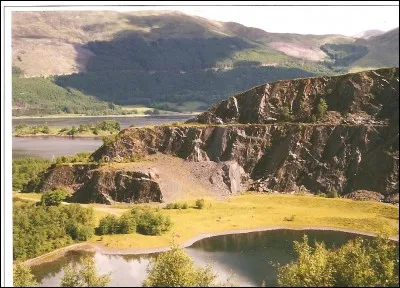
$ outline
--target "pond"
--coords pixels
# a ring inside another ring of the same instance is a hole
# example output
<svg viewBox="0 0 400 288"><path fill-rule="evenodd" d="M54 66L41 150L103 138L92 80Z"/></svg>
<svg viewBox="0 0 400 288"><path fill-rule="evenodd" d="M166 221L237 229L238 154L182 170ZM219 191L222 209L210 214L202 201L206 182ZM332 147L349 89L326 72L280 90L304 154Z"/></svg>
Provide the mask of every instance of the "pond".
<svg viewBox="0 0 400 288"><path fill-rule="evenodd" d="M309 243L313 244L315 240L324 242L328 248L341 246L349 240L357 237L370 238L370 236L363 236L346 232L319 230L294 230L281 229L275 230L218 236L203 239L184 249L194 260L197 265L204 266L211 262L214 272L219 275L218 280L223 281L233 275L235 282L242 286L260 286L264 280L267 287L277 286L277 276L276 263L286 264L295 259L295 254L293 248L293 241L301 241L304 234L308 235ZM135 287L140 286L147 274L146 270L151 257L156 257L157 254L129 255L109 255L99 252L70 251L63 257L51 262L45 263L32 267L32 271L42 287L58 286L63 274L63 268L69 263L78 261L83 254L88 253L93 254L97 270L102 273L111 272L111 280L110 287L125 286Z"/></svg>

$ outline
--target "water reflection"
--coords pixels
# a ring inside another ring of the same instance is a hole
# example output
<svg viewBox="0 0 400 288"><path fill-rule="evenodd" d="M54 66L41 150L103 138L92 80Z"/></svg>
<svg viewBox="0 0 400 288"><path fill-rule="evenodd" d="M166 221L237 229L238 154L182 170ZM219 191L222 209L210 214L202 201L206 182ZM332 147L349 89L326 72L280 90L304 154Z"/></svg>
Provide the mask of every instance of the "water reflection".
<svg viewBox="0 0 400 288"><path fill-rule="evenodd" d="M12 120L12 128L20 124L25 124L30 126L41 125L45 125L50 127L59 128L70 127L75 126L77 127L82 124L86 124L90 123L99 122L106 120L113 120L117 121L121 123L121 128L126 128L133 124L137 127L152 125L159 125L167 123L176 122L182 122L195 116L179 115L170 115L166 116L160 115L158 116L134 117L82 117L60 118L37 118L15 119Z"/></svg>
<svg viewBox="0 0 400 288"><path fill-rule="evenodd" d="M102 137L92 138L52 137L48 136L42 137L12 137L12 154L13 158L30 157L40 157L50 159L54 157L65 155L72 155L81 152L92 152L102 145ZM115 120L120 122L122 130L132 125L138 127L150 125L158 125L176 122L182 122L187 120L190 116L176 115L178 116L161 116L139 117L88 117L66 118L49 118L27 119L13 119L12 123L13 127L20 124L26 124L31 126L36 125L46 125L50 127L55 127L59 128L76 126L77 127L82 124L98 122L105 120Z"/></svg>
<svg viewBox="0 0 400 288"><path fill-rule="evenodd" d="M101 138L83 138L57 137L46 136L42 137L12 137L12 158L33 157L38 157L50 159L60 156L69 155L73 155L79 152L92 152L101 146L103 142Z"/></svg>
<svg viewBox="0 0 400 288"><path fill-rule="evenodd" d="M201 240L185 250L193 258L196 264L204 266L211 263L215 271L219 276L217 280L222 281L235 274L235 281L242 286L259 286L264 280L268 286L276 286L276 263L285 264L296 258L293 249L293 241L300 241L304 234L308 234L310 245L317 241L324 241L327 247L339 247L349 240L358 236L350 233L330 231L306 231L284 230L269 231L211 237ZM108 255L100 253L94 253L96 267L100 273L112 272L110 286L139 286L146 277L150 257L156 257L158 254L138 255ZM31 269L43 287L58 285L63 275L62 269L69 263L78 261L83 254L89 252L76 252L70 251L62 258L50 263L44 263ZM361 237L368 238L366 235Z"/></svg>

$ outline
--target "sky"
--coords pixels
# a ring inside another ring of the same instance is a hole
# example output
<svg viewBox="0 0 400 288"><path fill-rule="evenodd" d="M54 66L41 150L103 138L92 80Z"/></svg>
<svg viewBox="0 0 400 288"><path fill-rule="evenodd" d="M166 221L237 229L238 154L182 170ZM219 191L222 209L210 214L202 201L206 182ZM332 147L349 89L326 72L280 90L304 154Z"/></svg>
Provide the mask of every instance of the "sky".
<svg viewBox="0 0 400 288"><path fill-rule="evenodd" d="M327 6L315 6L311 7L299 6L270 6L258 7L254 6L204 7L176 7L172 10L177 10L185 13L215 20L237 22L246 26L260 28L268 32L311 34L339 34L351 36L363 31L373 29L387 31L399 26L399 7L391 6L352 6L348 7L344 6L337 7ZM154 7L156 9L169 10L173 7ZM134 10L148 10L148 7L141 7Z"/></svg>
<svg viewBox="0 0 400 288"><path fill-rule="evenodd" d="M43 10L115 10L121 11L144 10L176 10L189 14L220 21L228 21L237 22L246 26L260 28L268 32L310 34L339 34L351 36L364 31L372 29L387 31L399 26L399 1L364 1L360 2L354 1L318 1L314 2L308 1L241 1L221 2L201 1L197 2L189 1L178 2L174 1L159 2L155 1L99 1L95 4L106 5L157 5L155 6L130 6L126 7L104 6L88 6L94 3L87 1L48 1L57 5L89 5L85 7L76 7L40 8L39 5L48 5L47 1L35 1L36 9ZM299 3L303 5L326 5L325 3L342 6L235 6L239 5L299 5ZM33 5L29 1L5 1L9 2L16 2L20 5ZM191 6L160 6L162 5L193 5ZM215 4L232 6L210 6ZM376 6L377 5L397 5L395 6ZM355 6L361 4L374 6ZM32 8L22 8L26 10L32 10ZM343 6L349 4L353 6Z"/></svg>

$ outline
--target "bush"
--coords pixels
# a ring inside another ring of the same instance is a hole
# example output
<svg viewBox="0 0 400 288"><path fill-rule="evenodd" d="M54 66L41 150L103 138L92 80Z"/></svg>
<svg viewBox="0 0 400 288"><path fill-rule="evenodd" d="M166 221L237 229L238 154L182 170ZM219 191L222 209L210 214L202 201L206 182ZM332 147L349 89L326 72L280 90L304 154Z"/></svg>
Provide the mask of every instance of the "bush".
<svg viewBox="0 0 400 288"><path fill-rule="evenodd" d="M205 205L205 200L203 199L197 199L195 203L195 207L198 209L203 209Z"/></svg>
<svg viewBox="0 0 400 288"><path fill-rule="evenodd" d="M100 235L119 234L120 228L120 224L118 218L114 215L107 215L107 216L101 219L99 225L98 230L98 234Z"/></svg>
<svg viewBox="0 0 400 288"><path fill-rule="evenodd" d="M398 245L385 238L380 237L370 240L365 240L358 238L349 241L339 249L333 250L326 249L324 243L315 243L315 249L308 245L308 239L305 235L302 242L294 241L295 250L298 255L297 261L278 268L278 283L280 286L293 287L388 287L399 287L399 281L398 268L399 258Z"/></svg>
<svg viewBox="0 0 400 288"><path fill-rule="evenodd" d="M34 287L38 286L38 284L35 279L33 273L32 275L30 267L20 262L18 262L14 265L13 270L13 287Z"/></svg>
<svg viewBox="0 0 400 288"><path fill-rule="evenodd" d="M119 233L122 234L130 234L136 232L136 219L129 213L125 213L120 217L119 222Z"/></svg>
<svg viewBox="0 0 400 288"><path fill-rule="evenodd" d="M93 227L86 226L82 224L78 223L72 223L67 226L67 234L69 234L73 240L84 241L86 241L92 237L94 233L94 231Z"/></svg>
<svg viewBox="0 0 400 288"><path fill-rule="evenodd" d="M319 119L323 118L326 114L328 110L328 106L325 100L326 99L320 98L317 108L317 112L316 115L317 119Z"/></svg>
<svg viewBox="0 0 400 288"><path fill-rule="evenodd" d="M289 216L291 217L284 217L284 221L290 221L288 222L293 221L294 221L296 216L294 215Z"/></svg>
<svg viewBox="0 0 400 288"><path fill-rule="evenodd" d="M287 121L291 121L292 119L291 114L290 116L290 111L289 107L285 106L282 109L282 120Z"/></svg>
<svg viewBox="0 0 400 288"><path fill-rule="evenodd" d="M320 197L327 198L327 194L325 193L318 193L317 196Z"/></svg>
<svg viewBox="0 0 400 288"><path fill-rule="evenodd" d="M83 239L90 236L94 228L94 215L92 209L85 208L77 204L54 206L48 206L36 205L31 202L24 202L13 198L13 259L23 259L32 258L51 251L55 249L69 245L73 243L71 235L79 239Z"/></svg>
<svg viewBox="0 0 400 288"><path fill-rule="evenodd" d="M175 205L175 203L168 203L165 208L168 209L174 209Z"/></svg>
<svg viewBox="0 0 400 288"><path fill-rule="evenodd" d="M58 206L60 205L62 201L64 201L67 196L67 194L64 190L60 189L56 189L56 190L44 192L41 198L41 204L47 206Z"/></svg>
<svg viewBox="0 0 400 288"><path fill-rule="evenodd" d="M165 215L158 209L152 209L148 207L144 207L142 208L138 207L133 209L129 212L125 213L119 218L113 215L109 215L101 219L99 226L96 231L98 235L117 234L128 234L136 232L146 235L160 235L165 232L169 230L172 225L169 215Z"/></svg>
<svg viewBox="0 0 400 288"><path fill-rule="evenodd" d="M71 156L65 156L57 157L56 160L56 164L71 163L83 162L85 163L91 161L90 157L92 153L90 152L80 152L76 154Z"/></svg>
<svg viewBox="0 0 400 288"><path fill-rule="evenodd" d="M174 203L168 203L165 208L166 209L188 209L188 205L187 202L182 203L176 202Z"/></svg>
<svg viewBox="0 0 400 288"><path fill-rule="evenodd" d="M42 133L47 134L51 133L50 132L50 130L48 126L44 126L42 129Z"/></svg>
<svg viewBox="0 0 400 288"><path fill-rule="evenodd" d="M163 215L160 211L156 210L152 211L150 210L146 210L140 214L137 219L137 232L146 235L160 235L165 232L169 230L172 225L169 215Z"/></svg>
<svg viewBox="0 0 400 288"><path fill-rule="evenodd" d="M46 159L36 158L22 158L20 159L14 159L12 163L12 187L14 191L23 190L27 183L32 180L37 179L38 174L44 171L51 165L51 161Z"/></svg>
<svg viewBox="0 0 400 288"><path fill-rule="evenodd" d="M115 142L117 138L116 137L117 135L115 134L113 135L103 137L103 145L106 146L110 146Z"/></svg>
<svg viewBox="0 0 400 288"><path fill-rule="evenodd" d="M67 136L68 135L72 136L78 133L78 130L74 127L76 126L72 126L72 128L67 132Z"/></svg>
<svg viewBox="0 0 400 288"><path fill-rule="evenodd" d="M157 208L155 209L146 206L144 207L136 207L131 209L130 213L132 217L136 220L136 229L137 233L140 233L146 235L160 235L170 229L172 225L170 218L168 215L163 214L161 210Z"/></svg>
<svg viewBox="0 0 400 288"><path fill-rule="evenodd" d="M332 190L328 192L327 197L330 198L337 198L339 197L338 193L336 189L332 189Z"/></svg>
<svg viewBox="0 0 400 288"><path fill-rule="evenodd" d="M110 273L102 275L98 275L96 271L95 263L93 257L86 255L79 262L79 267L75 264L70 264L65 268L63 277L60 284L61 287L107 287L110 281Z"/></svg>
<svg viewBox="0 0 400 288"><path fill-rule="evenodd" d="M192 259L187 255L183 249L174 244L173 243L171 251L161 253L156 259L151 260L147 278L143 283L143 287L209 287L213 286L218 287L214 282L217 276L217 275L213 273L211 267L201 268L195 267Z"/></svg>

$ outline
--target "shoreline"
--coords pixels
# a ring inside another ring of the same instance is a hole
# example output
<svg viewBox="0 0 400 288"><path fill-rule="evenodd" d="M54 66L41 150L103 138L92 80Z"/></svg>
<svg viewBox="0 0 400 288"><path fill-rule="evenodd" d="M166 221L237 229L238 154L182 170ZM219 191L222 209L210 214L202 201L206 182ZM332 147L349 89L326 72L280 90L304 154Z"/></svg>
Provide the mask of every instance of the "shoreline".
<svg viewBox="0 0 400 288"><path fill-rule="evenodd" d="M97 252L106 255L136 255L158 253L170 250L170 247L147 248L137 249L128 249L108 248L102 244L89 242L85 242L73 244L27 260L23 261L24 265L31 266L40 265L40 264L53 261L63 256L67 251L82 251ZM203 239L219 236L237 234L244 234L248 233L278 230L294 230L301 231L310 230L333 231L356 234L366 236L377 237L376 233L367 232L354 229L352 229L324 226L301 226L297 227L279 226L270 226L268 227L263 227L248 229L229 230L225 231L199 234L178 245L182 248L186 248ZM388 238L391 240L399 242L399 235L390 237Z"/></svg>
<svg viewBox="0 0 400 288"><path fill-rule="evenodd" d="M23 138L32 138L39 137L52 138L50 137L58 138L62 137L63 138L86 138L97 139L101 140L104 137L114 135L118 135L116 134L97 135L66 135L48 134L43 134L37 135L31 134L33 135L28 134L30 135L12 135L12 137Z"/></svg>
<svg viewBox="0 0 400 288"><path fill-rule="evenodd" d="M147 117L156 117L163 116L167 117L178 116L195 116L201 113L202 112L186 113L178 113L178 112L175 114L169 114L171 113L165 114L150 115L142 114L133 114L123 115L119 114L115 115L54 115L32 116L14 116L13 115L12 120L24 119L48 119L69 118L115 118L126 118Z"/></svg>

